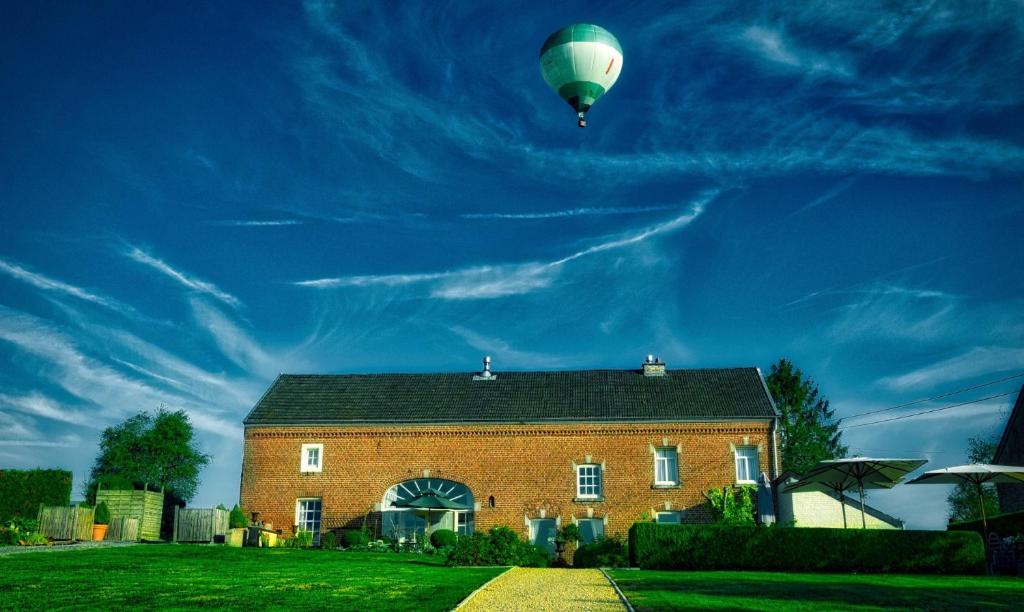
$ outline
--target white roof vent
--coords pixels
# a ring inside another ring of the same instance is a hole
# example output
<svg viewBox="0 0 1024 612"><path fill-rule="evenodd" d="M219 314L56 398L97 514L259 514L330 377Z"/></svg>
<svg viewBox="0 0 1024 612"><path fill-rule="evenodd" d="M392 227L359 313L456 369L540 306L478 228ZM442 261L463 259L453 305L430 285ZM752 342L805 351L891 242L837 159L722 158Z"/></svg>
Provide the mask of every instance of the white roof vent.
<svg viewBox="0 0 1024 612"><path fill-rule="evenodd" d="M473 381L482 380L493 380L497 378L497 375L491 372L491 357L486 355L483 359L483 369L481 373L473 377Z"/></svg>
<svg viewBox="0 0 1024 612"><path fill-rule="evenodd" d="M666 373L666 366L659 358L655 357L650 353L642 365L642 368L644 376L664 376Z"/></svg>

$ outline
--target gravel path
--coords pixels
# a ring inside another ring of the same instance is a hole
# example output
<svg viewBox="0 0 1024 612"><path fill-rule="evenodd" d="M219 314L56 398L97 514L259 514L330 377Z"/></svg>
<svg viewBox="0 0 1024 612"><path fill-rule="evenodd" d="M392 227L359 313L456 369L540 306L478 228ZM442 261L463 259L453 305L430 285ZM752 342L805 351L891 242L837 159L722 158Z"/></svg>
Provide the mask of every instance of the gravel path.
<svg viewBox="0 0 1024 612"><path fill-rule="evenodd" d="M470 597L458 610L462 612L508 611L532 611L539 610L562 611L596 611L621 612L625 609L614 589L599 569L512 568Z"/></svg>
<svg viewBox="0 0 1024 612"><path fill-rule="evenodd" d="M0 547L0 557L17 554L31 553L58 552L104 548L111 548L140 545L138 542L115 542L89 541L87 542L80 542L73 544L46 546L4 546Z"/></svg>

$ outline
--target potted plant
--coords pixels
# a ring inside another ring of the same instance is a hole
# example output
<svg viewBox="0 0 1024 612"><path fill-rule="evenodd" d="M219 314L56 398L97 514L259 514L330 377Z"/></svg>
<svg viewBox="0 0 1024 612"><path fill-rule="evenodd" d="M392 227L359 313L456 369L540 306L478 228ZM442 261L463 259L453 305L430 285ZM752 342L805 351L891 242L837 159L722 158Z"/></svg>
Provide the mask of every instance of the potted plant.
<svg viewBox="0 0 1024 612"><path fill-rule="evenodd" d="M581 537L581 533L577 525L573 523L569 523L561 528L556 535L555 541L558 565L567 565L564 557L565 549L567 543L573 543L578 541Z"/></svg>
<svg viewBox="0 0 1024 612"><path fill-rule="evenodd" d="M101 501L95 508L93 522L93 534L92 539L95 541L102 541L105 537L110 520L110 516L109 509L106 503Z"/></svg>
<svg viewBox="0 0 1024 612"><path fill-rule="evenodd" d="M229 533L226 542L229 546L236 547L242 547L246 538L248 522L244 511L236 504L231 511L229 517Z"/></svg>

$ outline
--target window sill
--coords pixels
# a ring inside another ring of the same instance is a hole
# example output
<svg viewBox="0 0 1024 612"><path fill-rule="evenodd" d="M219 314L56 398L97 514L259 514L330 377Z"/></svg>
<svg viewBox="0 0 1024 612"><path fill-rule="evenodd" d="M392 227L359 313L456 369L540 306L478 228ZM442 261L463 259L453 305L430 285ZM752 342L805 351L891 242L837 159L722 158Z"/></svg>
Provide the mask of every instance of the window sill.
<svg viewBox="0 0 1024 612"><path fill-rule="evenodd" d="M754 485L754 486L758 485L758 481L737 481L734 486L740 487L743 486L749 486Z"/></svg>
<svg viewBox="0 0 1024 612"><path fill-rule="evenodd" d="M651 489L659 490L662 489L670 489L668 490L677 489L681 489L683 486L679 483L674 484L652 484Z"/></svg>
<svg viewBox="0 0 1024 612"><path fill-rule="evenodd" d="M605 498L602 496L600 497L575 497L572 501L575 503L587 503L604 502Z"/></svg>
<svg viewBox="0 0 1024 612"><path fill-rule="evenodd" d="M312 471L313 470L309 470L305 471L300 471L300 475L317 475L322 473L322 470Z"/></svg>

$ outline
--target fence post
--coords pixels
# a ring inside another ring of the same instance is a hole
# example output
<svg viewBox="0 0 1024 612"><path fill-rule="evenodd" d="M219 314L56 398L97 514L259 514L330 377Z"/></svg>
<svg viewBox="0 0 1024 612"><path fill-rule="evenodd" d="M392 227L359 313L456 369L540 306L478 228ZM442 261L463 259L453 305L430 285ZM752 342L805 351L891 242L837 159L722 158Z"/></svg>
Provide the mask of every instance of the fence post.
<svg viewBox="0 0 1024 612"><path fill-rule="evenodd" d="M173 534L172 541L177 543L178 530L179 510L179 506L175 505L174 512L174 517Z"/></svg>

